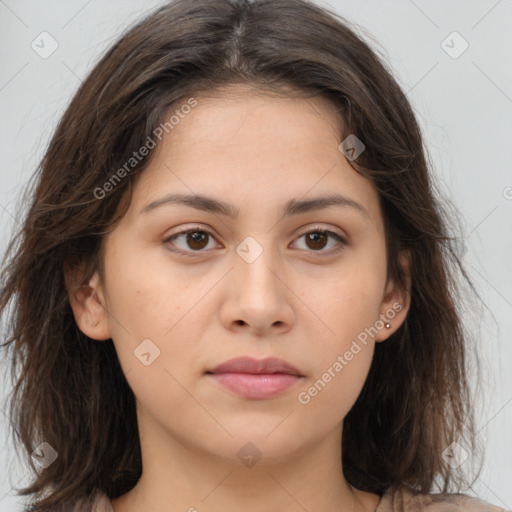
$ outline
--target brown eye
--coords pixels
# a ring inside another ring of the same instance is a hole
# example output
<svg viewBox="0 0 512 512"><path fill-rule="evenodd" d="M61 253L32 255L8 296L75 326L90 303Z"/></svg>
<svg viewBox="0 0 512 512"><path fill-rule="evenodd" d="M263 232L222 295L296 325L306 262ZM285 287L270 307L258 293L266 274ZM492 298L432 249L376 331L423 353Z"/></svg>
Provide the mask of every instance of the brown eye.
<svg viewBox="0 0 512 512"><path fill-rule="evenodd" d="M209 232L203 229L191 229L177 233L163 240L163 243L173 247L169 249L180 254L188 256L197 256L193 253L203 253L207 252L206 248L210 242L210 238L214 239L213 235Z"/></svg>
<svg viewBox="0 0 512 512"><path fill-rule="evenodd" d="M215 240L214 236L207 230L197 228L183 231L175 234L163 240L163 243L170 246L170 250L185 256L195 257L208 252L207 248L211 239ZM301 235L298 239L304 238L306 242L306 246L304 250L316 253L325 254L332 254L340 251L349 244L343 237L334 232L320 228L317 228ZM331 239L337 242L332 249L323 250L328 246Z"/></svg>
<svg viewBox="0 0 512 512"><path fill-rule="evenodd" d="M312 252L327 253L335 253L343 249L348 243L345 239L336 233L331 231L317 228L300 236L299 239L304 238L306 242L306 249ZM331 238L338 242L338 246L331 250L323 250L328 244Z"/></svg>
<svg viewBox="0 0 512 512"><path fill-rule="evenodd" d="M197 250L201 250L207 245L208 239L208 233L204 231L190 231L186 233L186 244L193 249Z"/></svg>
<svg viewBox="0 0 512 512"><path fill-rule="evenodd" d="M329 238L326 233L320 232L316 232L312 233L308 233L306 236L307 245L312 249L316 250L323 249L326 245Z"/></svg>

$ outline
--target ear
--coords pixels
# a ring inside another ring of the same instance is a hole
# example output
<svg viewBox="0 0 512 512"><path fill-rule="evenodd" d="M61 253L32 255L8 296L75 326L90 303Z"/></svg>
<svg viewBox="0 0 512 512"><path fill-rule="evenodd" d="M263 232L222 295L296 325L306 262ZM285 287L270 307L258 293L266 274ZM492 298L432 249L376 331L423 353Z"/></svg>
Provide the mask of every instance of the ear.
<svg viewBox="0 0 512 512"><path fill-rule="evenodd" d="M101 286L99 275L96 270L91 277L85 280L80 279L83 273L79 268L71 272L68 268L65 272L66 286L71 307L72 308L75 320L80 330L88 337L97 340L106 340L111 338L105 299Z"/></svg>
<svg viewBox="0 0 512 512"><path fill-rule="evenodd" d="M384 326L375 337L376 342L384 341L400 327L405 320L410 306L411 279L410 276L410 256L409 252L401 251L399 258L400 265L406 277L406 290L400 290L396 284L392 280L388 283L381 307L380 319ZM389 324L389 328L384 325ZM381 322L375 322L380 324Z"/></svg>

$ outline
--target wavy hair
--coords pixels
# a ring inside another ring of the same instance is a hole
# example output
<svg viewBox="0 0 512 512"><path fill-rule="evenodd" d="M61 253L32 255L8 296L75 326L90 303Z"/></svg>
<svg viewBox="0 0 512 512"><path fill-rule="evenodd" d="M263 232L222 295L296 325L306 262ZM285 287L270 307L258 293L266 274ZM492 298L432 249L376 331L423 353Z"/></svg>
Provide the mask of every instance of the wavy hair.
<svg viewBox="0 0 512 512"><path fill-rule="evenodd" d="M9 413L15 447L20 445L34 477L18 494L35 496L34 512L44 512L100 489L112 499L129 491L141 476L142 465L134 397L118 361L112 340L98 342L85 336L76 326L65 282L70 269L81 266L91 275L102 263L102 241L126 210L135 180L151 161L151 152L100 199L95 191L104 186L154 133L172 107L195 95L209 94L239 83L251 87L254 93L328 98L339 114L340 141L352 133L365 143L365 151L349 164L377 187L385 223L388 277L405 290L406 280L398 259L402 250L410 254L410 306L405 322L386 342L377 344L369 374L358 399L343 421L342 464L347 482L362 490L381 494L392 485L406 485L426 494L436 486L443 492L463 486L464 476L453 469L443 451L456 441L473 454L478 449L469 384L468 336L462 321L462 284L474 290L450 237L453 213L448 213L439 196L424 142L412 106L383 58L342 16L307 0L175 0L155 10L127 30L104 55L81 84L57 126L26 195L26 211L21 229L13 236L3 262L0 311L6 318L6 338L2 346L8 353L13 384ZM56 460L40 472L30 454L45 441L59 454Z"/></svg>

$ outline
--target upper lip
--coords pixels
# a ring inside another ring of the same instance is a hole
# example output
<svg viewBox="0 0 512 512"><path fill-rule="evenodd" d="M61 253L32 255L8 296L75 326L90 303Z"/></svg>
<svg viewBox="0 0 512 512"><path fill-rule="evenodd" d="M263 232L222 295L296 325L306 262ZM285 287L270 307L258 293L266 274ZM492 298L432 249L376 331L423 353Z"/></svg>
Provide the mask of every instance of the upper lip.
<svg viewBox="0 0 512 512"><path fill-rule="evenodd" d="M236 373L259 374L264 374L281 373L302 376L299 370L292 365L281 359L273 357L262 359L259 360L251 357L237 357L229 360L217 366L213 369L206 372L209 373Z"/></svg>

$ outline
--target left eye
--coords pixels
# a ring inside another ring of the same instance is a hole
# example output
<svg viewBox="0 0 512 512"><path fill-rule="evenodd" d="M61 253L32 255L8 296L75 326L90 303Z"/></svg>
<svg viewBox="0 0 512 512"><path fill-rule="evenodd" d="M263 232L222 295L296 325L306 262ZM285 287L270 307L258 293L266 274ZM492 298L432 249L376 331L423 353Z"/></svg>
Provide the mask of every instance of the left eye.
<svg viewBox="0 0 512 512"><path fill-rule="evenodd" d="M306 244L312 244L306 250L313 252L325 252L336 253L342 250L348 243L345 239L336 233L331 231L319 228L315 228L299 236L298 239L305 237ZM208 231L198 228L179 232L163 240L163 244L169 244L175 246L174 242L185 236L185 242L192 251L188 250L170 249L172 251L187 256L195 257L197 252L207 252L202 249L208 246L210 236L214 239L213 235ZM335 239L338 243L338 247L332 250L323 250L327 244L329 238Z"/></svg>

